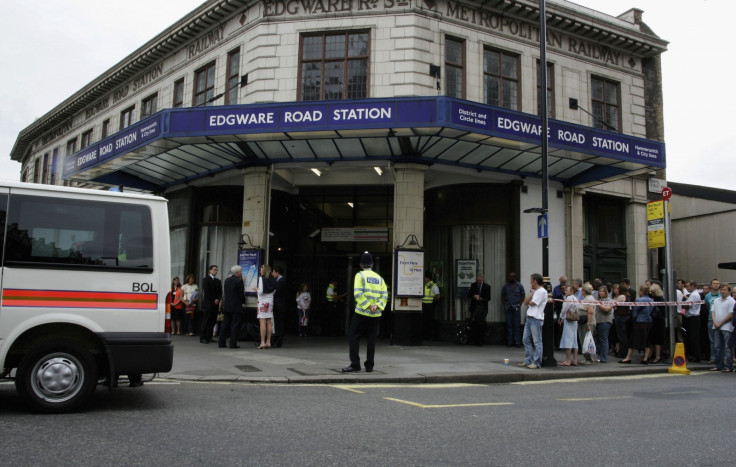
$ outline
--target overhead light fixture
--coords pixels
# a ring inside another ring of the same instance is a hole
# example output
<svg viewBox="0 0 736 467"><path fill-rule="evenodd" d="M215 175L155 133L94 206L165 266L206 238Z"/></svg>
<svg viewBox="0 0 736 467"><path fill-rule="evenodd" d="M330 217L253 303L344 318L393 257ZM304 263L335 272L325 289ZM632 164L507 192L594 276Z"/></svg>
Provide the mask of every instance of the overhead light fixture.
<svg viewBox="0 0 736 467"><path fill-rule="evenodd" d="M320 170L316 168L312 168L311 171L318 176L321 176L321 172Z"/></svg>
<svg viewBox="0 0 736 467"><path fill-rule="evenodd" d="M382 174L382 169L380 167L374 166L376 167L373 167L375 171L376 171L379 176L383 175Z"/></svg>
<svg viewBox="0 0 736 467"><path fill-rule="evenodd" d="M352 208L354 207L354 203L350 202L346 203Z"/></svg>
<svg viewBox="0 0 736 467"><path fill-rule="evenodd" d="M309 234L309 238L313 238L320 234L321 230L321 229L317 228L319 229L314 230L313 232Z"/></svg>

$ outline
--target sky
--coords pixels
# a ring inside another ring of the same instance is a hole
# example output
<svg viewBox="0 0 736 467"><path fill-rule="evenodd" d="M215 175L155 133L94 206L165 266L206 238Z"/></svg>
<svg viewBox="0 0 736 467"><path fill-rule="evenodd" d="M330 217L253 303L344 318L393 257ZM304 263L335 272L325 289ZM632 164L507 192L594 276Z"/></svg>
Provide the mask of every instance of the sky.
<svg viewBox="0 0 736 467"><path fill-rule="evenodd" d="M203 0L127 0L123 2L110 0L9 0L3 3L0 26L5 38L0 54L5 71L0 74L0 179L19 180L20 165L9 158L19 132L159 33L201 4ZM734 93L726 90L735 86L727 80L734 75L727 72L734 42L732 34L736 3L732 0L577 0L579 4L616 17L634 6L644 11L643 20L658 36L670 42L662 57L667 177L669 181L734 190L734 173L727 169L736 150L732 141Z"/></svg>

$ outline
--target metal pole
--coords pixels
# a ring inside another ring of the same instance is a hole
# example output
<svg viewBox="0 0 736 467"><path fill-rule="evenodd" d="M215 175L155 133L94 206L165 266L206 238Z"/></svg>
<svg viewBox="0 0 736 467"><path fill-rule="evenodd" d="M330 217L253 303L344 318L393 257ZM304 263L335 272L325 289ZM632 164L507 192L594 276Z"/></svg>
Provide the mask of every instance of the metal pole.
<svg viewBox="0 0 736 467"><path fill-rule="evenodd" d="M669 201L664 199L665 233L665 257L666 279L666 286L667 300L671 302L675 302L677 297L673 274L672 256L671 221L669 210ZM678 322L675 318L679 312L679 306L672 307L666 306L665 310L675 310L666 313L667 321L669 328L669 343L670 357L674 357L675 341L675 327Z"/></svg>
<svg viewBox="0 0 736 467"><path fill-rule="evenodd" d="M548 112L547 85L548 81L546 61L546 15L545 0L540 0L540 65L539 75L540 77L540 98L542 129L542 153L541 157L542 169L542 209L544 214L548 213L549 204L548 195L549 186L548 171L548 130L549 126L548 117ZM549 243L548 236L542 239L542 277L549 278Z"/></svg>

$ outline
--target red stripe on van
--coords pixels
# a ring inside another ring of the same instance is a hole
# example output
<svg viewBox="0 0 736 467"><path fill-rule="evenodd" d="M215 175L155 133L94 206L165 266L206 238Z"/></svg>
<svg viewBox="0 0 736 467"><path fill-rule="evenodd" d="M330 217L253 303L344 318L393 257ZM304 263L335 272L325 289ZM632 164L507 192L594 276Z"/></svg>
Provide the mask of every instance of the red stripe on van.
<svg viewBox="0 0 736 467"><path fill-rule="evenodd" d="M25 289L4 289L2 297L2 306L46 307L51 308L97 308L120 309L148 309L152 310L157 308L158 295L154 293L91 292L81 291L34 290Z"/></svg>

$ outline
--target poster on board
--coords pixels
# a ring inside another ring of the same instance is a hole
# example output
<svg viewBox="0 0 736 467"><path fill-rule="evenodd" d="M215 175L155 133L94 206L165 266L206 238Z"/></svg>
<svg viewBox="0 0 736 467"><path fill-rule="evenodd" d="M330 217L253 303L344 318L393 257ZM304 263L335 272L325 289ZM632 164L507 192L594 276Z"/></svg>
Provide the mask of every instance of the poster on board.
<svg viewBox="0 0 736 467"><path fill-rule="evenodd" d="M456 261L455 277L457 289L464 288L469 288L476 279L478 261L473 259L460 259Z"/></svg>
<svg viewBox="0 0 736 467"><path fill-rule="evenodd" d="M240 265L242 269L242 276L245 287L245 293L249 295L253 295L257 294L257 281L259 270L261 255L261 250L257 249L246 249L238 251L238 265Z"/></svg>
<svg viewBox="0 0 736 467"><path fill-rule="evenodd" d="M420 250L396 250L395 255L395 276L396 281L395 288L395 296L400 297L423 297L424 257L424 252Z"/></svg>

